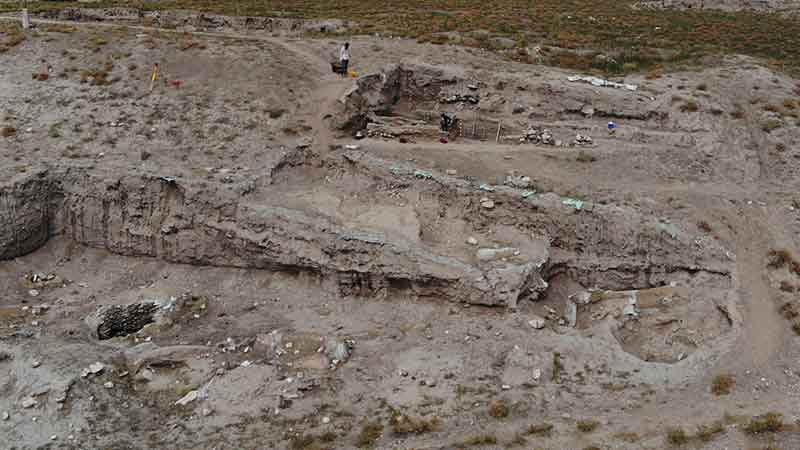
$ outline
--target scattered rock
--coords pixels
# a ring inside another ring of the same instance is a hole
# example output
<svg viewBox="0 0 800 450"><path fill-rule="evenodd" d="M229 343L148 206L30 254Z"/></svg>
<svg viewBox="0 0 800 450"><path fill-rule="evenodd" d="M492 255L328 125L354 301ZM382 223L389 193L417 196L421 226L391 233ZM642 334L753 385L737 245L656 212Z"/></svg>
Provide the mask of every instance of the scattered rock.
<svg viewBox="0 0 800 450"><path fill-rule="evenodd" d="M466 243L470 245L478 245L478 241L477 239L473 237L469 237L468 239L467 237Z"/></svg>
<svg viewBox="0 0 800 450"><path fill-rule="evenodd" d="M325 416L325 417L322 418L322 423L325 424L329 424L331 420L330 417Z"/></svg>
<svg viewBox="0 0 800 450"><path fill-rule="evenodd" d="M299 149L305 149L309 148L312 144L313 143L313 139L308 137L304 137L304 138L299 139L297 143L296 144L296 148Z"/></svg>
<svg viewBox="0 0 800 450"><path fill-rule="evenodd" d="M593 140L591 137L580 134L577 134L573 142L574 147L575 146L582 146L591 145L593 144Z"/></svg>
<svg viewBox="0 0 800 450"><path fill-rule="evenodd" d="M32 408L38 404L37 400L31 397L26 397L28 398L23 399L21 403L21 406L26 409Z"/></svg>
<svg viewBox="0 0 800 450"><path fill-rule="evenodd" d="M545 319L541 317L537 316L534 316L530 321L529 319L528 324L535 329L542 329L545 327L546 323Z"/></svg>
<svg viewBox="0 0 800 450"><path fill-rule="evenodd" d="M50 308L50 306L46 304L40 304L42 305L33 306L31 309L31 313L36 316L40 316L47 312Z"/></svg>
<svg viewBox="0 0 800 450"><path fill-rule="evenodd" d="M542 129L531 126L526 130L520 140L522 142L527 142L536 144L553 145L555 144L555 140L551 132L547 129Z"/></svg>
<svg viewBox="0 0 800 450"><path fill-rule="evenodd" d="M571 301L567 301L565 309L565 316L566 322L569 327L575 327L577 323L577 305Z"/></svg>
<svg viewBox="0 0 800 450"><path fill-rule="evenodd" d="M447 169L446 172L446 174L450 176L454 176L457 175L457 170L453 169Z"/></svg>
<svg viewBox="0 0 800 450"><path fill-rule="evenodd" d="M324 348L324 354L328 359L330 368L335 369L338 365L342 364L348 360L351 354L354 343L352 340L339 340L335 338L328 338L325 343Z"/></svg>
<svg viewBox="0 0 800 450"><path fill-rule="evenodd" d="M443 103L463 103L478 104L480 99L479 95L475 94L453 94L449 95L441 96L440 101Z"/></svg>
<svg viewBox="0 0 800 450"><path fill-rule="evenodd" d="M532 179L528 176L524 176L516 174L513 170L512 173L506 176L505 184L517 188L522 189L526 189L532 187Z"/></svg>
<svg viewBox="0 0 800 450"><path fill-rule="evenodd" d="M207 417L213 414L213 410L211 408L205 407L201 409L201 414L203 417Z"/></svg>
<svg viewBox="0 0 800 450"><path fill-rule="evenodd" d="M34 361L31 366L34 368L38 368L41 364L41 362L39 361Z"/></svg>
<svg viewBox="0 0 800 450"><path fill-rule="evenodd" d="M104 370L105 366L103 363L99 362L95 362L95 363L89 365L89 372L92 374L96 374L101 372Z"/></svg>
<svg viewBox="0 0 800 450"><path fill-rule="evenodd" d="M493 209L495 206L494 202L492 200L486 199L482 199L480 203L481 207L485 209Z"/></svg>
<svg viewBox="0 0 800 450"><path fill-rule="evenodd" d="M32 289L28 291L28 293L31 297L35 297L39 296L40 292L39 291L35 289Z"/></svg>
<svg viewBox="0 0 800 450"><path fill-rule="evenodd" d="M7 412L3 412L2 415L2 420L4 421L8 421L10 418L10 414Z"/></svg>
<svg viewBox="0 0 800 450"><path fill-rule="evenodd" d="M110 381L104 383L104 387L107 389L112 389L114 387L114 383Z"/></svg>

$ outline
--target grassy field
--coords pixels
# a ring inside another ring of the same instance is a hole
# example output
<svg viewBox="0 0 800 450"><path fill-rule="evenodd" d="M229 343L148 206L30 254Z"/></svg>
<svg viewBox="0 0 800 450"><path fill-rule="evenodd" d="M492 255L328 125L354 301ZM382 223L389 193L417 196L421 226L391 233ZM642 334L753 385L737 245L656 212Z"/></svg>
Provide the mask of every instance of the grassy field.
<svg viewBox="0 0 800 450"><path fill-rule="evenodd" d="M215 0L116 1L105 0L93 5L112 6L132 6L144 9L188 9L237 15L262 15L309 18L342 18L358 22L357 33L382 33L439 43L456 42L465 45L500 50L497 37L504 37L503 46L513 43L513 48L503 50L509 57L522 60L532 59L523 49L534 45L544 48L543 61L559 66L612 73L656 70L662 66L696 62L705 56L737 53L762 58L776 66L797 74L800 67L800 20L780 15L748 12L731 13L693 10L683 11L655 11L634 9L629 2L614 0L442 0ZM34 11L72 6L88 6L77 2L28 2L28 8ZM1 4L0 11L17 8L17 4Z"/></svg>

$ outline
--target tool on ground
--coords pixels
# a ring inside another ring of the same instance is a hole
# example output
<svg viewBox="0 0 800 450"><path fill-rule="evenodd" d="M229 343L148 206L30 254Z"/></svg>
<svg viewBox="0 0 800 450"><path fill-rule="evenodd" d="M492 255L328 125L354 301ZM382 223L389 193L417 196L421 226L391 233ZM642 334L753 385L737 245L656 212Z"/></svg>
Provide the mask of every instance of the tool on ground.
<svg viewBox="0 0 800 450"><path fill-rule="evenodd" d="M159 68L158 63L153 64L153 69L151 75L151 80L149 92L150 91L151 93L154 87L154 84L158 76Z"/></svg>

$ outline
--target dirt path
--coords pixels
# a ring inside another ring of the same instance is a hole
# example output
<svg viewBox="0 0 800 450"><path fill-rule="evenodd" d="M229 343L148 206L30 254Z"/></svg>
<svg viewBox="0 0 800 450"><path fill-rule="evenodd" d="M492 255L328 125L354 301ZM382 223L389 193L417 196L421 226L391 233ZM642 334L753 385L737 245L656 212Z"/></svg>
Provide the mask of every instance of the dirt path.
<svg viewBox="0 0 800 450"><path fill-rule="evenodd" d="M771 224L759 208L753 207L748 214L732 217L735 221L738 234L736 253L737 257L736 265L739 279L739 295L745 309L744 315L747 319L744 324L744 331L735 347L736 351L728 356L731 369L740 371L754 369L766 370L771 360L782 348L786 327L785 321L779 316L773 292L765 272L765 249L775 248L776 233L780 230Z"/></svg>

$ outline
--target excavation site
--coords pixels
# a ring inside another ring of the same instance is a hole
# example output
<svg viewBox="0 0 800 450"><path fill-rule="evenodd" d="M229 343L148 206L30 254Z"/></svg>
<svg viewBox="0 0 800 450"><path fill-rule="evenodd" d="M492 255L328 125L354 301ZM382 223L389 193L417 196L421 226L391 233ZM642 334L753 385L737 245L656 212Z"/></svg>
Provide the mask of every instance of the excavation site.
<svg viewBox="0 0 800 450"><path fill-rule="evenodd" d="M602 72L618 54L592 52L584 69L568 65L588 51L523 44L491 30L440 32L416 38L381 31L388 16L324 13L274 15L197 5L33 2L26 8L0 5L0 384L0 449L212 449L216 450L477 449L609 450L614 449L800 449L800 258L800 82L791 69L741 49L682 60L663 40L657 68ZM796 20L794 2L691 4L645 2L623 7L648 17L763 17L771 21ZM466 20L468 13L449 5L420 17Z"/></svg>

